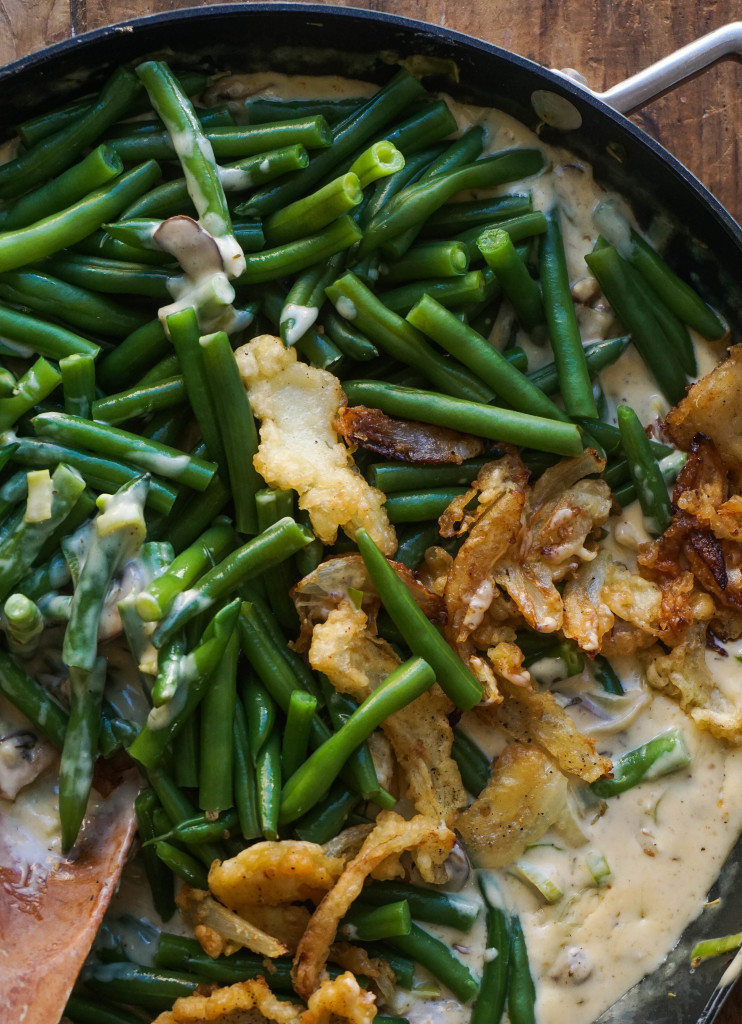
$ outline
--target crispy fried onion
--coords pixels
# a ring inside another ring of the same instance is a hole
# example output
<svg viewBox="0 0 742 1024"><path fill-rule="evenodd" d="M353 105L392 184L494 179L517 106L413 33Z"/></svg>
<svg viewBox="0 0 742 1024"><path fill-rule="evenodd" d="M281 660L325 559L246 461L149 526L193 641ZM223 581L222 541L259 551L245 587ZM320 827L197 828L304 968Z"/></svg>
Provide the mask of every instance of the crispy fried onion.
<svg viewBox="0 0 742 1024"><path fill-rule="evenodd" d="M376 409L361 405L350 408L342 407L333 421L333 427L347 444L359 446L390 458L412 463L442 464L449 463L461 464L465 460L481 455L485 450L485 442L480 438L453 430L420 422L393 418Z"/></svg>
<svg viewBox="0 0 742 1024"><path fill-rule="evenodd" d="M667 654L656 658L647 668L647 678L650 684L678 701L682 709L687 712L699 729L708 731L716 737L735 745L742 745L742 698L733 699L718 686L707 666L705 652L705 628L700 623L689 629L683 641Z"/></svg>
<svg viewBox="0 0 742 1024"><path fill-rule="evenodd" d="M443 864L454 844L455 836L444 824L419 815L407 821L392 811L381 811L374 827L364 842L358 854L347 865L334 887L329 891L315 911L304 934L295 958L292 974L296 991L305 1000L319 987L330 946L334 939L338 924L361 891L367 877L389 859L396 859L403 851L425 847L432 861Z"/></svg>
<svg viewBox="0 0 742 1024"><path fill-rule="evenodd" d="M321 846L309 842L286 840L278 842L265 841L247 848L234 857L223 862L214 861L209 872L209 887L214 896L226 906L240 914L254 905L271 906L310 900L317 902L334 886L345 864L342 858L328 855Z"/></svg>
<svg viewBox="0 0 742 1024"><path fill-rule="evenodd" d="M690 450L695 434L702 433L713 441L726 468L734 471L737 476L742 472L742 343L730 347L728 358L721 362L708 374L691 386L686 395L669 413L665 422L665 429L673 442L685 451Z"/></svg>
<svg viewBox="0 0 742 1024"><path fill-rule="evenodd" d="M332 426L333 418L345 399L341 386L332 374L299 362L294 348L285 348L280 339L265 334L240 347L235 354L253 411L260 420L260 444L253 464L270 487L296 489L300 507L308 511L315 533L324 544L334 543L339 526L352 538L357 528L365 527L385 554L393 555L397 545L395 530L388 520L384 507L385 495L377 489L370 487L358 471L346 446L340 441Z"/></svg>
<svg viewBox="0 0 742 1024"><path fill-rule="evenodd" d="M694 604L692 600L693 578L689 572L678 571L674 577L655 582L630 571L626 566L612 559L608 552L602 551L593 562L582 565L575 577L566 583L563 594L564 610L563 628L565 636L576 641L583 650L594 654L602 649L604 639L612 630L617 618L634 627L636 632L671 643L676 643L680 634L693 620Z"/></svg>
<svg viewBox="0 0 742 1024"><path fill-rule="evenodd" d="M375 622L380 603L376 590L370 580L361 556L357 554L348 554L330 558L323 562L295 586L291 593L301 624L301 634L295 646L297 650L307 651L315 622L323 622L331 610L347 599L350 590L361 593L361 607L368 617L371 629L375 629ZM419 582L408 568L401 563L392 560L391 565L405 584L420 608L431 621L441 624L445 619L445 607L442 600Z"/></svg>
<svg viewBox="0 0 742 1024"><path fill-rule="evenodd" d="M287 954L287 949L281 941L263 931L241 915L217 902L209 892L192 888L185 884L178 893L177 904L183 915L191 924L208 955L218 955L228 950L232 952L239 948L244 947L265 957L273 958ZM211 952L219 943L218 936L224 942L216 954Z"/></svg>
<svg viewBox="0 0 742 1024"><path fill-rule="evenodd" d="M361 989L355 976L349 971L333 980L327 979L308 997L307 1010L301 1015L301 1024L327 1024L338 1019L344 1019L353 1024L371 1024L376 1014L374 994Z"/></svg>
<svg viewBox="0 0 742 1024"><path fill-rule="evenodd" d="M500 644L487 653L497 674L500 688L505 698L502 704L494 706L478 706L475 713L488 723L499 726L521 743L536 744L548 753L565 773L577 776L590 783L611 770L611 761L596 752L594 741L580 733L573 721L549 691L540 692L522 665L522 652L514 644Z"/></svg>
<svg viewBox="0 0 742 1024"><path fill-rule="evenodd" d="M464 811L458 815L455 826L468 853L477 866L492 869L504 867L523 854L529 845L536 842L565 815L569 793L568 782L551 758L536 748L512 742L502 752L497 759L488 784L476 800Z"/></svg>
<svg viewBox="0 0 742 1024"><path fill-rule="evenodd" d="M493 568L506 554L518 534L524 505L528 472L517 454L509 453L502 458L485 465L462 500L455 499L441 518L441 531L445 537L469 533L451 565L444 591L447 613L446 636L453 645L464 643L471 632L478 627L496 594L496 588L491 575ZM465 508L476 494L478 498L477 508L470 512Z"/></svg>
<svg viewBox="0 0 742 1024"><path fill-rule="evenodd" d="M742 495L730 495L729 475L712 440L705 435L697 434L692 438L688 460L678 477L673 494L673 522L662 537L640 549L639 561L644 571L662 584L677 577L687 563L697 583L720 605L738 612L742 611L742 553L739 542Z"/></svg>
<svg viewBox="0 0 742 1024"><path fill-rule="evenodd" d="M347 942L334 942L330 951L329 960L356 976L365 976L371 980L372 986L379 994L381 1002L389 1005L395 997L396 974L387 961L379 957L371 957L363 947L353 945Z"/></svg>
<svg viewBox="0 0 742 1024"><path fill-rule="evenodd" d="M214 990L208 995L195 994L177 999L171 1010L161 1013L153 1024L223 1024L230 1024L255 1019L254 1014L247 1016L250 1011L257 1011L265 1020L281 1024L301 1024L302 1007L278 998L268 986L264 978L260 977Z"/></svg>
<svg viewBox="0 0 742 1024"><path fill-rule="evenodd" d="M448 717L454 706L436 684L406 707L387 718L381 726L405 775L409 797L419 812L435 820L450 821L458 808L466 804L466 796L457 764L451 757L453 734ZM336 689L362 702L401 662L389 644L369 632L366 614L347 602L328 614L326 622L315 625L309 659L312 667L326 675Z"/></svg>

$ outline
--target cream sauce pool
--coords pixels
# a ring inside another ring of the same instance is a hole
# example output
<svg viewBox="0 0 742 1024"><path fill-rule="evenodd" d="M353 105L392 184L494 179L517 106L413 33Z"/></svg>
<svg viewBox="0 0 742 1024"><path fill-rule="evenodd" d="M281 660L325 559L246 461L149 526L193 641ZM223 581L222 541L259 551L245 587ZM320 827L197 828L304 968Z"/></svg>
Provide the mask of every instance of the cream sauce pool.
<svg viewBox="0 0 742 1024"><path fill-rule="evenodd" d="M670 700L647 691L637 666L627 659L617 659L616 666L629 693L637 695L637 712L620 732L613 733L593 721L598 749L612 758L674 725L682 729L691 753L690 768L640 786L608 801L605 811L587 826L587 844L573 849L548 836L525 856L556 881L565 895L555 904L547 906L537 893L507 871L500 872L507 906L521 914L537 989L538 1024L589 1024L623 993L663 961L687 925L702 912L705 898L742 826L742 802L734 799L742 787L742 751L729 749L696 727ZM557 200L565 213L564 234L571 281L591 291L584 260L598 234L592 214L607 193L593 181L591 168L567 152L544 146L532 131L502 112L449 102L461 130L480 123L487 131L486 152L515 146L542 146L550 156L550 169L539 177L499 191L530 190L535 209L547 209ZM375 91L369 84L330 77L287 77L274 73L230 77L218 92L238 102L248 95L285 98L363 96ZM648 380L638 354L631 348L600 377L612 412L621 401L632 405L644 423L652 423L666 413L667 405ZM57 846L47 824L57 796L45 777L32 793L22 794L14 808L20 832L34 819L43 842L35 857L57 859ZM455 1024L468 1020L469 1011L449 998L400 993L393 1011L407 1015L413 1024ZM608 542L630 568L636 543L645 538L640 513L632 506L619 521L611 521ZM482 969L485 940L482 916L468 935L437 929L477 975ZM577 307L584 341L613 336L617 326L609 309ZM741 667L735 658L707 654L708 665L726 693L737 689ZM612 872L606 884L598 889L586 866L589 853L603 854ZM463 721L482 748L494 755L504 742L500 735L487 734L467 715ZM134 873L123 883L115 911L133 910L141 879ZM697 340L700 371L707 372L719 358L722 348ZM528 352L530 369L549 359L549 348L536 348L522 335L517 339ZM479 900L473 880L465 891ZM584 712L579 719L581 729L589 727ZM631 211L622 205L622 213L631 221ZM14 813L3 801L3 813Z"/></svg>

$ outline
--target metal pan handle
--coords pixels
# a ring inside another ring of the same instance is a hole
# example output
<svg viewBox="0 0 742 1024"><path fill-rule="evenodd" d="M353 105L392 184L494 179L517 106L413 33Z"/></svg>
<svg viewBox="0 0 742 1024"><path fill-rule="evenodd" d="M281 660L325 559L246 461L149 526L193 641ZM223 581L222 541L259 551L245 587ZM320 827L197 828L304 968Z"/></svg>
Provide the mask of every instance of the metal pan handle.
<svg viewBox="0 0 742 1024"><path fill-rule="evenodd" d="M560 72L587 88L598 98L619 112L626 113L641 106L676 84L693 75L720 59L736 55L742 55L742 22L733 22L697 39L638 73L602 92L591 90L583 76L571 70Z"/></svg>

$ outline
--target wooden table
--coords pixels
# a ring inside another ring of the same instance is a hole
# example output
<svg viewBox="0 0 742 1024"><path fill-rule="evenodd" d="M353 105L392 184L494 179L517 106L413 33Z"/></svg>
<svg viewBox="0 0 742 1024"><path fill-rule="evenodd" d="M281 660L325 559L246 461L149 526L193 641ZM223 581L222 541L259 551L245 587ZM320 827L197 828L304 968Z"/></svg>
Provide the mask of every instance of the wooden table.
<svg viewBox="0 0 742 1024"><path fill-rule="evenodd" d="M651 0L510 0L336 0L342 5L387 11L463 31L502 46L548 66L580 69L593 87L606 88L708 31L740 18L740 7L731 0ZM728 61L715 67L650 104L634 116L636 121L691 169L739 221L742 217L739 132L742 128L742 64ZM207 4L185 0L1 0L0 63L4 63L69 36L135 16ZM742 990L728 1001L718 1024L742 1024Z"/></svg>

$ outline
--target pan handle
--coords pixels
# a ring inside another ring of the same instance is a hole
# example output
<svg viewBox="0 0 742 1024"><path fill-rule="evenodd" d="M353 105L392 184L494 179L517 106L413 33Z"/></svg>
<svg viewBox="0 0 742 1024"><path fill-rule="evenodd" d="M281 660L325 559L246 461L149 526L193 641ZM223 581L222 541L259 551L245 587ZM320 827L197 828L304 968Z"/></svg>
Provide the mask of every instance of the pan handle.
<svg viewBox="0 0 742 1024"><path fill-rule="evenodd" d="M626 113L644 104L681 81L695 74L716 61L729 56L742 55L742 22L733 22L697 39L643 70L603 92L591 90L583 76L571 70L560 72L587 88L599 99L621 113Z"/></svg>

